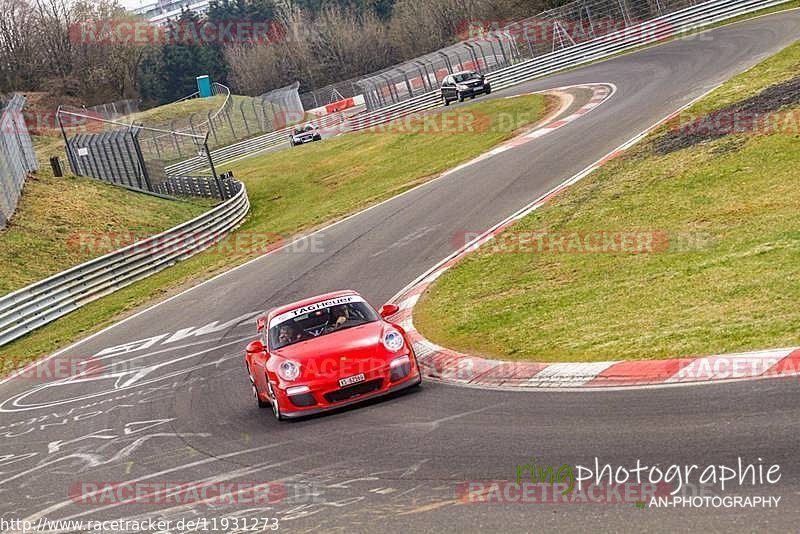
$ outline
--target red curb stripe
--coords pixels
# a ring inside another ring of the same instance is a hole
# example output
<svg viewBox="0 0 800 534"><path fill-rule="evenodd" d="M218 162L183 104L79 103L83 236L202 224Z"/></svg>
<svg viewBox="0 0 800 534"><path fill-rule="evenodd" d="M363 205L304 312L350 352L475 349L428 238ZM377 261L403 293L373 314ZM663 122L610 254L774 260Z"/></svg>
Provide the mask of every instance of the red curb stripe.
<svg viewBox="0 0 800 534"><path fill-rule="evenodd" d="M436 378L440 378L451 374L455 374L453 370L458 368L458 363L461 357L441 351L432 354L423 360L419 362L425 372L426 376Z"/></svg>
<svg viewBox="0 0 800 534"><path fill-rule="evenodd" d="M693 362L694 358L682 358L678 359L645 361L624 361L613 365L601 373L594 379L586 383L585 387L603 387L623 385L639 385L653 383L661 383L675 375L683 368Z"/></svg>
<svg viewBox="0 0 800 534"><path fill-rule="evenodd" d="M764 376L770 375L771 376L783 374L792 374L800 372L800 349L797 349L764 373Z"/></svg>
<svg viewBox="0 0 800 534"><path fill-rule="evenodd" d="M609 155L604 158L599 162L598 167L601 167L605 165L605 164L621 155L624 152L620 151L618 151Z"/></svg>
<svg viewBox="0 0 800 534"><path fill-rule="evenodd" d="M420 284L411 288L398 299L398 303L408 299L410 297L421 294L427 288L427 284Z"/></svg>

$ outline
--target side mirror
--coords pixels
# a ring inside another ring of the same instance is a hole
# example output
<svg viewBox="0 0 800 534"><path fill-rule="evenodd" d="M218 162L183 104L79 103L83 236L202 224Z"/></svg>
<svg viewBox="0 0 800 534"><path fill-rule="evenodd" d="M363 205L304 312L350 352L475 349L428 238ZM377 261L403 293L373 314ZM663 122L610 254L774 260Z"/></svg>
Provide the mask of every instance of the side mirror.
<svg viewBox="0 0 800 534"><path fill-rule="evenodd" d="M380 315L382 318L386 318L396 314L401 310L397 305L393 304L387 304L382 307L380 311Z"/></svg>
<svg viewBox="0 0 800 534"><path fill-rule="evenodd" d="M246 352L249 354L254 354L261 353L265 352L265 347L261 340L255 340L249 344L246 348Z"/></svg>
<svg viewBox="0 0 800 534"><path fill-rule="evenodd" d="M267 324L267 318L266 316L262 316L257 319L257 332L261 332L266 328Z"/></svg>

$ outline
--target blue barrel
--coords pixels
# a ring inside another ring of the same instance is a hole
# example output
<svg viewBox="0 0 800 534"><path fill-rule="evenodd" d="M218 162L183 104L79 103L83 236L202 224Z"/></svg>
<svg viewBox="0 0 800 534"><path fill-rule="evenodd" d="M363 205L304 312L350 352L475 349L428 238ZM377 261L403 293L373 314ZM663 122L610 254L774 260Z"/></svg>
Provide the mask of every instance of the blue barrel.
<svg viewBox="0 0 800 534"><path fill-rule="evenodd" d="M200 97L205 98L213 96L212 87L211 81L209 75L197 76L197 83Z"/></svg>

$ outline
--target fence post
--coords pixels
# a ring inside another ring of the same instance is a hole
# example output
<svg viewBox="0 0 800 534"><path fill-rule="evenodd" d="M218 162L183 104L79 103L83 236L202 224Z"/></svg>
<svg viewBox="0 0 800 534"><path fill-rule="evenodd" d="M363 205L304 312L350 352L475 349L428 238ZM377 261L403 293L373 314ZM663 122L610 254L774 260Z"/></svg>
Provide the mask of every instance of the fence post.
<svg viewBox="0 0 800 534"><path fill-rule="evenodd" d="M60 127L65 144L68 159L71 168L74 174L81 177L74 156L71 145L68 139L61 117L61 108L59 107L56 113L56 117Z"/></svg>
<svg viewBox="0 0 800 534"><path fill-rule="evenodd" d="M464 43L465 46L468 50L472 58L472 60L474 64L475 70L480 71L478 72L482 71L479 60L475 51L472 44L468 43Z"/></svg>
<svg viewBox="0 0 800 534"><path fill-rule="evenodd" d="M225 111L224 109L224 114L227 119L230 129L234 139L238 139L238 138L234 129L233 123L230 114L230 110L226 107Z"/></svg>
<svg viewBox="0 0 800 534"><path fill-rule="evenodd" d="M216 171L211 152L208 146L208 133L206 133L203 146L206 154L213 177L215 181L220 192L220 196L222 197L222 192L221 183ZM228 199L222 198L223 201Z"/></svg>
<svg viewBox="0 0 800 534"><path fill-rule="evenodd" d="M626 27L630 26L631 24L630 16L627 12L624 2L624 0L618 0L618 3L621 10L622 17Z"/></svg>
<svg viewBox="0 0 800 534"><path fill-rule="evenodd" d="M175 124L175 120L173 120L170 124L171 133L176 150L179 158L183 158L182 154L178 140L178 138L176 132Z"/></svg>
<svg viewBox="0 0 800 534"><path fill-rule="evenodd" d="M207 114L207 121L209 125L209 128L214 137L215 141L215 144L219 144L216 131L214 127L213 122L211 115L211 111L210 110ZM206 137L206 141L207 143L208 136L207 134Z"/></svg>
<svg viewBox="0 0 800 534"><path fill-rule="evenodd" d="M510 63L503 46L502 39L498 39L498 45L501 51L501 53L503 57L503 61L504 65L510 65Z"/></svg>
<svg viewBox="0 0 800 534"><path fill-rule="evenodd" d="M249 126L244 109L244 107L245 101L242 101L239 107L240 113L242 116L244 126L248 137L252 134L251 133Z"/></svg>
<svg viewBox="0 0 800 534"><path fill-rule="evenodd" d="M135 130L128 129L133 142L135 151L142 171L142 176L149 191L154 191L152 184L150 180L149 173L144 159L139 141L139 130ZM157 142L156 143L156 147L158 147Z"/></svg>
<svg viewBox="0 0 800 534"><path fill-rule="evenodd" d="M403 76L406 86L407 89L409 93L409 97L413 97L414 95L412 86L408 78L407 73L403 72Z"/></svg>

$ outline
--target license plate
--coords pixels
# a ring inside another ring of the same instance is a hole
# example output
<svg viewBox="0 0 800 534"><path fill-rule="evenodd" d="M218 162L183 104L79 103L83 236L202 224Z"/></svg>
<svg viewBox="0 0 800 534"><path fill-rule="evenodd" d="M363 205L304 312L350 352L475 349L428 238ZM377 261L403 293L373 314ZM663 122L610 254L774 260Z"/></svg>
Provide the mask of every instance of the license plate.
<svg viewBox="0 0 800 534"><path fill-rule="evenodd" d="M366 380L364 372L361 374L342 379L339 380L340 387L344 387L362 382Z"/></svg>

